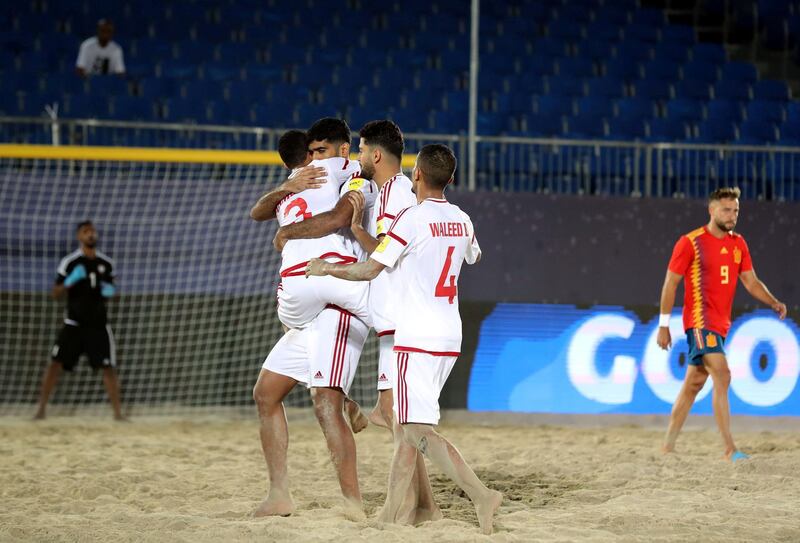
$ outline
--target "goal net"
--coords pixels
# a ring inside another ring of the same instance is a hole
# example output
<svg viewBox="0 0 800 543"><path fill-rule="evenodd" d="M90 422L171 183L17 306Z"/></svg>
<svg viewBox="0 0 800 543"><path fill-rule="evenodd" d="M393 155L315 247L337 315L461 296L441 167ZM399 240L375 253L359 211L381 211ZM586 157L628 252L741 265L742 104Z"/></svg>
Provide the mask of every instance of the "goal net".
<svg viewBox="0 0 800 543"><path fill-rule="evenodd" d="M63 155L69 148L26 146L25 158L0 145L0 197L2 201L0 229L0 414L32 413L52 346L63 321L64 302L49 298L60 259L77 248L75 224L90 218L99 232L98 249L115 260L118 296L109 302L109 320L114 333L123 402L128 413L172 414L189 410L252 409L252 390L265 356L283 333L275 311L280 256L271 245L277 224L253 222L248 211L259 196L283 180L285 172L274 157L257 163L245 163L256 154L245 152L170 151L161 158L141 150L114 149L115 157L91 156L92 148L80 148L79 159ZM49 404L53 414L77 409L108 413L102 378L82 360L73 373L63 375ZM356 400L369 406L376 400L377 341L370 336L351 392ZM296 386L286 405L301 407L311 405L306 388Z"/></svg>

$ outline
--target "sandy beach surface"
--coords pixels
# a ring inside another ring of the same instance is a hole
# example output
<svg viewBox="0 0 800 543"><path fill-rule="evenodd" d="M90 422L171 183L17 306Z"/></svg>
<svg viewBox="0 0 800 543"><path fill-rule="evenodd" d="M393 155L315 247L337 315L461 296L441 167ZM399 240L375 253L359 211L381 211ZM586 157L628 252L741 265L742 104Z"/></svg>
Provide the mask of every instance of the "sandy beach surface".
<svg viewBox="0 0 800 543"><path fill-rule="evenodd" d="M290 475L298 512L289 518L255 519L251 513L267 493L266 472L254 420L145 418L117 424L100 417L56 417L40 423L6 416L0 420L0 541L211 541L651 541L800 541L800 433L773 425L765 430L756 423L734 434L741 448L753 454L750 460L733 465L722 460L718 434L708 427L689 429L679 442L679 454L663 457L657 449L663 431L655 426L630 424L592 427L542 425L468 424L458 420L441 425L441 432L451 438L487 485L502 492L505 498L495 523L495 535L480 536L471 502L449 481L429 464L434 491L446 519L413 527L380 524L374 517L384 498L392 448L389 432L372 426L357 436L360 476L368 519L357 523L344 519L334 475L319 427L307 414L290 421Z"/></svg>

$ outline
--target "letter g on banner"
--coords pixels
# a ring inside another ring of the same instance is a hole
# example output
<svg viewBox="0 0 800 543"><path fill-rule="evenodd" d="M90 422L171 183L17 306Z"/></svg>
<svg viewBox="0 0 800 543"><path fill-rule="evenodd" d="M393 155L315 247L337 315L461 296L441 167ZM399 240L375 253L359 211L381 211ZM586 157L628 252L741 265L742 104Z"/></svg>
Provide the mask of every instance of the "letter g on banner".
<svg viewBox="0 0 800 543"><path fill-rule="evenodd" d="M596 363L596 355L601 343L605 340L614 338L629 339L633 331L636 323L628 317L606 313L591 317L579 327L573 335L568 348L567 359L567 372L572 385L586 398L606 404L626 404L632 401L634 385L637 373L636 360L631 356L619 355L614 357L611 370L605 378L598 373Z"/></svg>

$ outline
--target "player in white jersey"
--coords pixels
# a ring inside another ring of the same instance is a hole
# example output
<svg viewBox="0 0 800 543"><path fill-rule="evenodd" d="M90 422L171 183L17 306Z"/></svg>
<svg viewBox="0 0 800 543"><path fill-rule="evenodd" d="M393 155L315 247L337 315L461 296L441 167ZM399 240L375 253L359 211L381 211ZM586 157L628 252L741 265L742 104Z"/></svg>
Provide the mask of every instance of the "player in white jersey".
<svg viewBox="0 0 800 543"><path fill-rule="evenodd" d="M262 446L270 475L270 492L256 515L287 515L294 511L286 470L288 435L283 400L299 381L309 386L316 381L326 390L320 394L312 394L316 413L331 452L346 505L357 516L363 516L357 476L355 446L352 432L343 415L343 409L347 410L354 430L359 431L366 423L356 403L345 401L369 327L354 315L351 310L366 318L366 291L353 291L344 282L311 284L302 276L305 264L313 255L352 263L356 258L338 234L322 239L290 242L284 251L281 271L283 286L279 288L279 316L288 330L271 351L265 362L254 391L261 421ZM354 172L348 170L348 159L333 158L317 162L303 183L295 183L293 179L260 199L250 216L259 221L274 217L284 224L294 220L303 220L317 212L322 212L336 205L339 198L340 180L347 180ZM296 169L310 161L306 133L299 131L289 131L280 138L279 151L286 165L303 177ZM319 185L315 190L304 190L304 185ZM324 308L333 301L337 307ZM350 185L344 181L344 191Z"/></svg>
<svg viewBox="0 0 800 543"><path fill-rule="evenodd" d="M398 424L395 432L403 438L395 440L395 449L386 501L379 520L394 522L413 476L416 451L422 452L462 488L474 503L482 532L488 534L493 531L493 515L502 502L502 494L483 485L454 446L434 429L439 419L439 395L460 351L462 333L458 305L457 281L463 261L474 265L480 258L480 251L469 216L444 200L444 189L452 181L456 162L453 152L445 145L427 145L419 152L412 176L418 205L407 209L397 216L392 227L366 262L347 265L333 264L317 259L311 261L306 270L307 275L329 275L355 281L372 280L386 268L395 268L393 280L403 288L403 303L396 314L395 351L397 355L397 368L393 379L397 398L394 409Z"/></svg>

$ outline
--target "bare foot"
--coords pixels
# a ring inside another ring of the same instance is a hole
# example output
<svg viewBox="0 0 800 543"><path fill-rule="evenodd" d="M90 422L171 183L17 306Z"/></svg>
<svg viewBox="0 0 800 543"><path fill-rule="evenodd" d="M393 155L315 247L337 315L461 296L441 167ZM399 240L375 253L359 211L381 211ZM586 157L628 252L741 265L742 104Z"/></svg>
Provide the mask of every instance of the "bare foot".
<svg viewBox="0 0 800 543"><path fill-rule="evenodd" d="M674 446L672 445L664 444L661 446L661 450L662 454L666 455L674 452Z"/></svg>
<svg viewBox="0 0 800 543"><path fill-rule="evenodd" d="M345 401L345 411L348 417L353 433L358 433L365 429L368 425L369 421L362 411L358 403L354 401Z"/></svg>
<svg viewBox="0 0 800 543"><path fill-rule="evenodd" d="M390 429L389 425L385 420L381 411L378 403L370 413L369 416L369 422L377 426L386 428Z"/></svg>
<svg viewBox="0 0 800 543"><path fill-rule="evenodd" d="M127 416L123 415L115 415L114 418L115 421L120 422L130 422L130 420Z"/></svg>
<svg viewBox="0 0 800 543"><path fill-rule="evenodd" d="M37 411L33 418L34 421L39 420L44 420L46 417L46 415L44 411Z"/></svg>
<svg viewBox="0 0 800 543"><path fill-rule="evenodd" d="M482 533L488 535L493 532L493 518L496 511L501 505L503 498L501 493L493 490L489 490L489 494L483 499L475 502L476 511Z"/></svg>
<svg viewBox="0 0 800 543"><path fill-rule="evenodd" d="M356 522L366 520L366 515L363 509L363 505L357 501L348 499L344 499L343 510L345 518L348 520Z"/></svg>
<svg viewBox="0 0 800 543"><path fill-rule="evenodd" d="M417 508L415 518L413 524L418 525L430 521L437 521L443 519L443 515L441 511L438 506L433 509L421 508Z"/></svg>
<svg viewBox="0 0 800 543"><path fill-rule="evenodd" d="M273 498L270 494L254 512L254 517L277 516L289 516L295 511L295 505L290 495L286 497Z"/></svg>

